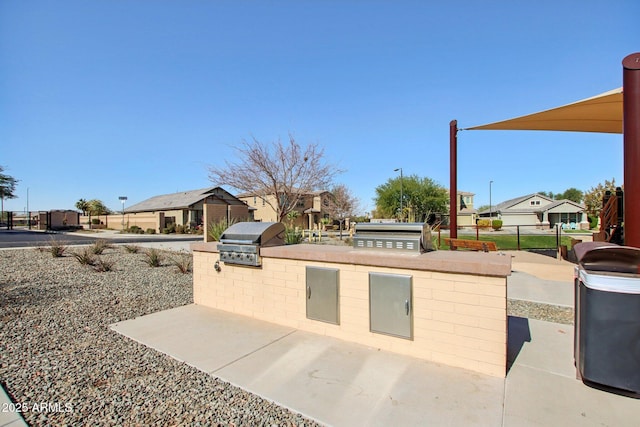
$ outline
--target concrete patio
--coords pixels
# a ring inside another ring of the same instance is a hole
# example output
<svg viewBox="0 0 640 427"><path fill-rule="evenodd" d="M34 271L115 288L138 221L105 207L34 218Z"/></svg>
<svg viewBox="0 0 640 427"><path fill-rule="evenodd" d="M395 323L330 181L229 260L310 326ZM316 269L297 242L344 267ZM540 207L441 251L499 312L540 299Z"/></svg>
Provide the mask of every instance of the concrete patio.
<svg viewBox="0 0 640 427"><path fill-rule="evenodd" d="M635 426L640 412L640 401L591 388L577 380L573 360L573 326L514 317L509 319L509 370L506 379L496 378L399 355L195 305L189 305L112 325L114 330L139 342L324 424L336 426L371 425L531 426L564 425L592 425Z"/></svg>

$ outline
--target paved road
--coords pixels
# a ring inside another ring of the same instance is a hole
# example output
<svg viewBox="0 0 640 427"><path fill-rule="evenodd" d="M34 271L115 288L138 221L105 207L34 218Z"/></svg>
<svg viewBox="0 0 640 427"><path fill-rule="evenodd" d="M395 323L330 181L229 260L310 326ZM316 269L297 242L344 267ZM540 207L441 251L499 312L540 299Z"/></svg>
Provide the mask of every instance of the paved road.
<svg viewBox="0 0 640 427"><path fill-rule="evenodd" d="M73 233L47 233L39 231L21 230L0 230L0 249L5 248L34 247L48 245L52 238L64 242L65 245L74 245L91 244L97 240L106 237L99 234L90 236ZM194 242L202 240L202 236L177 236L173 235L169 236L163 235L140 235L126 234L121 237L111 235L107 237L111 243L139 243L186 242Z"/></svg>

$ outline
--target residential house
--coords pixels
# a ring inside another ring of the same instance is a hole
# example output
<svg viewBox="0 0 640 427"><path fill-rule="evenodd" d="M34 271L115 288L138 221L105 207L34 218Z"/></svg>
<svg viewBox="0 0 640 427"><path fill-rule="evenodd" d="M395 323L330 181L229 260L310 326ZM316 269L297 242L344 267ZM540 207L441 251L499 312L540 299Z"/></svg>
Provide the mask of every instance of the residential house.
<svg viewBox="0 0 640 427"><path fill-rule="evenodd" d="M462 191L457 192L458 197L457 210L457 222L458 226L472 226L476 224L476 220L477 210L473 208L474 200L474 193Z"/></svg>
<svg viewBox="0 0 640 427"><path fill-rule="evenodd" d="M329 202L330 192L326 191L317 191L304 194L294 210L298 215L292 220L293 225L309 229L320 227L321 221L330 218L329 207ZM254 220L258 221L273 222L278 222L279 220L276 210L272 206L276 206L276 197L274 194L263 196L251 193L246 193L236 196L241 200L246 203L253 212Z"/></svg>
<svg viewBox="0 0 640 427"><path fill-rule="evenodd" d="M560 200L555 200L540 194L535 193L505 201L496 205L491 208L491 213L488 208L479 213L480 218L488 218L491 216L502 220L504 225L527 225L534 226L545 229L555 227L556 224L563 224L563 228L588 229L589 224L584 205L566 199Z"/></svg>
<svg viewBox="0 0 640 427"><path fill-rule="evenodd" d="M238 221L252 220L252 210L242 201L220 187L210 187L202 189L155 196L133 205L125 209L122 222L129 226L136 225L144 229L152 228L159 232L172 224L193 228L219 219L234 219Z"/></svg>

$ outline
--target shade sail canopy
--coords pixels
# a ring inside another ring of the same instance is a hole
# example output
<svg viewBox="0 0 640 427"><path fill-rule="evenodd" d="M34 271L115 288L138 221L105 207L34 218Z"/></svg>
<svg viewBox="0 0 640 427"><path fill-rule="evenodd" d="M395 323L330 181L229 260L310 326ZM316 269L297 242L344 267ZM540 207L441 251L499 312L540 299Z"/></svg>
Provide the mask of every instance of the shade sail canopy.
<svg viewBox="0 0 640 427"><path fill-rule="evenodd" d="M559 107L535 113L498 122L467 128L467 130L537 130L560 131L593 132L623 134L623 88L618 88L583 100Z"/></svg>

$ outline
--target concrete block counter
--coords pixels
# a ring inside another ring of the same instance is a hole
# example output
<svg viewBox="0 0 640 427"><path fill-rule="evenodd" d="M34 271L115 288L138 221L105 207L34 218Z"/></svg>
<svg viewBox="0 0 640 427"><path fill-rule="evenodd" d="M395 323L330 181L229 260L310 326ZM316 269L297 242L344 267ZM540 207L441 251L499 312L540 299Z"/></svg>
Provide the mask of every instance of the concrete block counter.
<svg viewBox="0 0 640 427"><path fill-rule="evenodd" d="M507 340L507 277L511 272L511 258L502 254L455 251L438 251L425 253L380 251L338 246L304 244L261 248L262 267L253 267L221 263L216 243L196 243L191 246L194 258L194 300L197 304L401 354L499 377L506 376Z"/></svg>

